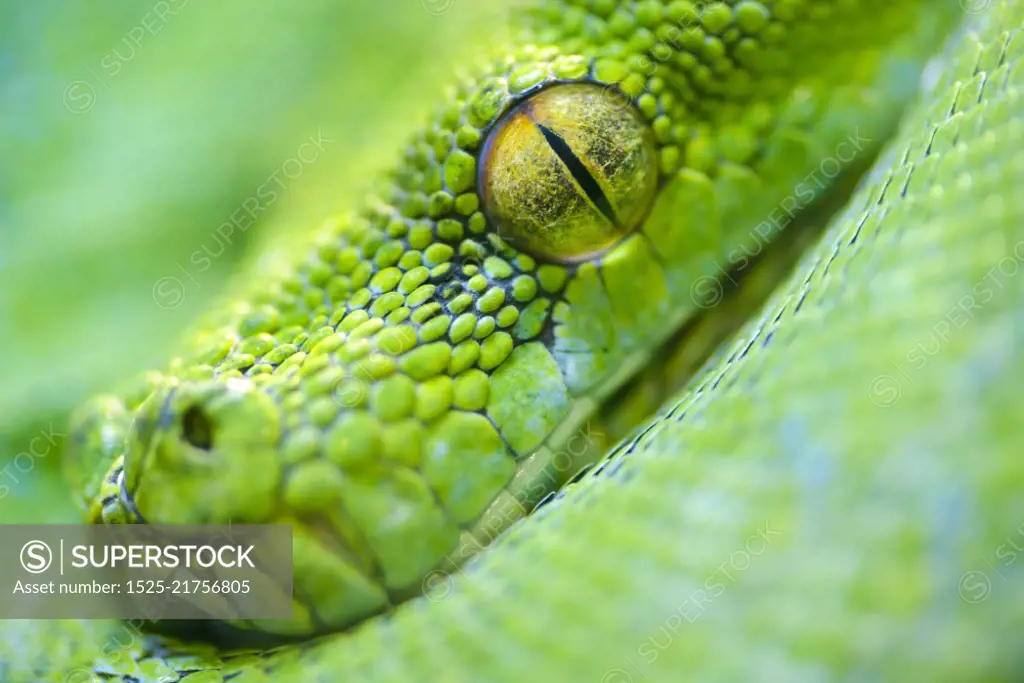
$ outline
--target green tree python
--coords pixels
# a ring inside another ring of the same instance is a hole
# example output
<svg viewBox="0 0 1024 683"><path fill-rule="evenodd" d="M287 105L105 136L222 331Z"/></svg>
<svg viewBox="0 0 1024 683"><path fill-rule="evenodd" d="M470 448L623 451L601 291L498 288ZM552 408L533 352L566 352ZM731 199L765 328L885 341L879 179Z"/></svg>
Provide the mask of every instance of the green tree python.
<svg viewBox="0 0 1024 683"><path fill-rule="evenodd" d="M592 681L596 683L702 680L1020 680L1024 607L1017 551L1024 514L1019 395L1024 329L1024 152L1024 4L1007 0L728 0L542 0L516 12L519 40L457 85L386 176L351 214L332 219L293 270L279 277L253 273L195 329L167 367L85 405L72 418L69 477L89 523L288 523L294 527L295 619L234 625L242 632L291 638L286 645L238 649L137 631L131 624L99 621L12 621L0 623L0 678L4 681ZM819 229L796 239L798 223Z"/></svg>

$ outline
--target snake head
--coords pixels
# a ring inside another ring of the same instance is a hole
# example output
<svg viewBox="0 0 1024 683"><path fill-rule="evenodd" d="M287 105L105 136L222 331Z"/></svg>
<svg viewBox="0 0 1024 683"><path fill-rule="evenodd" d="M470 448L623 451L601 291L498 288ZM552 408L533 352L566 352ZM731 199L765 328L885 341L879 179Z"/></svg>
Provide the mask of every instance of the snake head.
<svg viewBox="0 0 1024 683"><path fill-rule="evenodd" d="M169 380L155 389L136 411L133 426L125 442L123 482L120 493L121 499L137 517L149 523L174 524L258 523L267 520L273 511L280 475L277 448L281 433L279 410L273 401L245 378L235 378L225 381L189 381Z"/></svg>
<svg viewBox="0 0 1024 683"><path fill-rule="evenodd" d="M741 2L734 23L727 3L711 3L704 25L690 25L666 9L664 30L638 29L635 41L612 41L607 50L583 49L576 34L563 36L571 49L528 44L454 87L429 124L411 137L401 160L357 209L326 222L312 247L284 273L246 279L247 295L218 310L168 371L117 414L125 447L103 480L102 499L116 501L113 519L158 523L281 523L293 527L294 623L258 625L266 633L310 634L347 628L427 590L430 580L457 567L542 501L581 464L591 445L573 450L590 418L679 330L719 302L721 278L740 271L785 224L762 219L789 205L824 151L848 142L849 113L801 87L785 95L786 64L774 43L786 36L782 24L767 26L767 10ZM627 51L627 44L648 45L658 35L657 64ZM876 92L871 82L853 85L851 103ZM660 15L649 7L644 11L654 27ZM763 28L771 41L753 39Z"/></svg>

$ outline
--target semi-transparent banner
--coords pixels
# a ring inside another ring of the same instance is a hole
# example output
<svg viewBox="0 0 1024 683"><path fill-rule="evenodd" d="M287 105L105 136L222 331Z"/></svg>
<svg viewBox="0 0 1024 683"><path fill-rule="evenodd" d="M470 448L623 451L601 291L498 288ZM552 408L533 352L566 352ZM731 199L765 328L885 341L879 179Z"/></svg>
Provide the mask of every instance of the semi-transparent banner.
<svg viewBox="0 0 1024 683"><path fill-rule="evenodd" d="M138 619L289 619L293 617L292 529L286 525L0 525L0 619L99 618Z"/></svg>

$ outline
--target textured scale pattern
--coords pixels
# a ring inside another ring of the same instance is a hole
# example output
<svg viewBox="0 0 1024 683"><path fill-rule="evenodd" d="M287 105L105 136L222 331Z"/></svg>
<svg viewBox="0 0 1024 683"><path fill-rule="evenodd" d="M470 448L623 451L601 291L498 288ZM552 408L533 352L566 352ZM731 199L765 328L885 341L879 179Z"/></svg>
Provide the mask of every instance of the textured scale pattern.
<svg viewBox="0 0 1024 683"><path fill-rule="evenodd" d="M429 588L431 572L450 572L540 501L581 464L562 462L609 394L621 386L699 306L693 285L741 265L735 257L752 239L761 243L782 228L762 220L828 154L841 166L886 136L912 87L905 75L932 46L942 15L914 25L908 12L887 12L881 25L853 3L837 1L803 13L793 1L768 6L750 1L697 7L687 2L596 3L587 10L545 2L523 18L530 41L456 86L430 123L412 138L399 164L353 214L330 220L306 258L282 277L265 275L210 314L164 372L150 372L119 396L102 397L79 412L72 430L90 520L178 523L289 523L295 528L295 621L241 626L304 636L345 628ZM652 131L662 188L644 225L593 259L569 266L547 263L517 248L481 210L481 144L513 106L542 88L572 81L594 82L617 104L637 109ZM832 49L849 31L848 51ZM106 436L123 432L124 448ZM827 51L829 62L807 59Z"/></svg>
<svg viewBox="0 0 1024 683"><path fill-rule="evenodd" d="M439 577L423 597L347 633L277 650L233 655L135 637L124 651L109 647L125 626L92 622L0 623L4 680L145 681L521 680L638 681L714 680L1013 679L1019 676L1020 570L997 555L1024 518L1024 468L1019 457L1017 387L1022 372L1024 206L1015 190L1023 179L1024 6L996 0L967 22L926 75L925 90L858 191L771 299L681 394L592 471L462 569ZM594 3L590 13L551 2L548 29L571 50L607 42L625 15L693 8L694 3ZM758 3L704 6L711 28L718 14L738 20ZM721 94L695 68L687 82L697 96ZM980 598L962 579L974 572L986 576L988 592ZM801 2L779 2L771 10L822 12ZM686 150L686 169L696 168L700 155ZM932 9L907 3L908 15ZM793 190L774 187L776 202Z"/></svg>

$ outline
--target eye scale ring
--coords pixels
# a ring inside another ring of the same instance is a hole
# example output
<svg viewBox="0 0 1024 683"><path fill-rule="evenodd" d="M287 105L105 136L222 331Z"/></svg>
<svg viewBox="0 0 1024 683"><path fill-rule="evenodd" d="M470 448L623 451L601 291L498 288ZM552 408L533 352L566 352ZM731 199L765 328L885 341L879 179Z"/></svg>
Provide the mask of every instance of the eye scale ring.
<svg viewBox="0 0 1024 683"><path fill-rule="evenodd" d="M480 183L485 207L503 239L539 257L561 262L578 262L594 258L637 227L648 212L657 188L656 148L651 130L634 107L624 106L621 97L594 83L571 83L547 88L521 102L498 123L483 148Z"/></svg>

